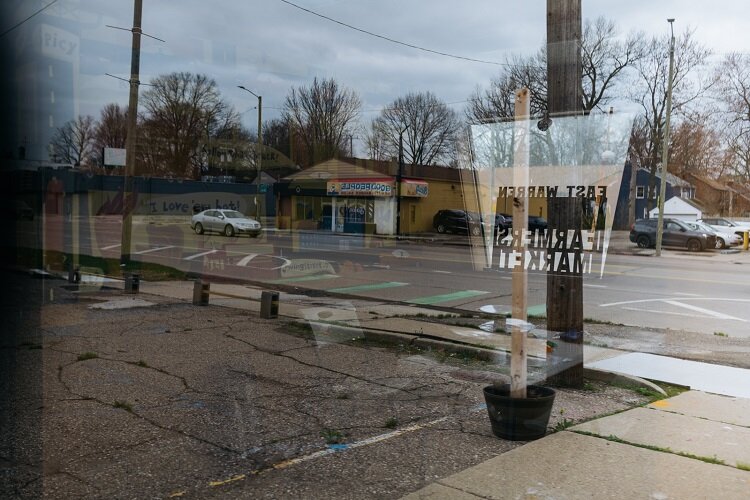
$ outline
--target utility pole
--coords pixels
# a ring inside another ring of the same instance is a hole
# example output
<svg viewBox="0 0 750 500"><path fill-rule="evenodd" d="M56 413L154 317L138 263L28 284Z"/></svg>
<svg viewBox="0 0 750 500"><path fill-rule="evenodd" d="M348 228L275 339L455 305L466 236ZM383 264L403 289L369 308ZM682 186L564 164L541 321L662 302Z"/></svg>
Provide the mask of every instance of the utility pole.
<svg viewBox="0 0 750 500"><path fill-rule="evenodd" d="M583 385L583 282L581 272L557 273L550 269L547 276L547 317L548 345L552 348L547 357L547 382L555 385L578 386ZM580 45L582 27L581 0L547 0L547 65L548 87L548 112L552 117L579 114L581 107L581 68ZM582 209L580 201L574 197L548 197L548 231L566 231L572 229L581 229L582 219ZM545 128L555 125L546 120ZM555 252L551 248L546 252Z"/></svg>
<svg viewBox="0 0 750 500"><path fill-rule="evenodd" d="M404 164L403 149L403 135L409 127L407 124L400 132L399 137L399 160L396 183L397 183L397 196L396 219L396 235L401 236L401 208L402 186L402 181Z"/></svg>
<svg viewBox="0 0 750 500"><path fill-rule="evenodd" d="M130 265L132 232L132 212L135 207L130 205L133 201L133 178L135 174L137 137L137 124L139 84L140 49L142 29L142 0L134 0L134 14L132 32L131 70L127 128L126 149L126 164L123 181L123 219L121 237L121 266L126 268Z"/></svg>
<svg viewBox="0 0 750 500"><path fill-rule="evenodd" d="M256 219L260 221L260 207L258 203L258 197L260 189L260 178L262 170L262 149L263 145L262 140L262 96L256 94L252 91L241 85L237 88L247 91L258 99L258 126L257 124L258 131L257 142L256 165L257 172L255 181L256 187L255 203L256 215Z"/></svg>
<svg viewBox="0 0 750 500"><path fill-rule="evenodd" d="M665 200L668 168L668 158L670 134L670 124L672 101L673 73L674 69L674 52L675 40L673 26L674 18L667 19L670 25L671 34L670 43L670 58L668 82L667 94L666 115L665 132L662 147L661 177L660 181L659 210L658 221L657 225L656 256L661 256L661 251L663 235L664 204Z"/></svg>

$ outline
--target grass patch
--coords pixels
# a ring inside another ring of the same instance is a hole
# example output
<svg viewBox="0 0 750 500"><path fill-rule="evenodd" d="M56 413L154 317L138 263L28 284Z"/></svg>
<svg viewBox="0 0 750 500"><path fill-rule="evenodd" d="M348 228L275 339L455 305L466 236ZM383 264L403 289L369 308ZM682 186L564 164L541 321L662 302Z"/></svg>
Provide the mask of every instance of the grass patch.
<svg viewBox="0 0 750 500"><path fill-rule="evenodd" d="M713 333L714 336L723 337L728 337L729 335L724 332L718 331L717 331Z"/></svg>
<svg viewBox="0 0 750 500"><path fill-rule="evenodd" d="M384 425L385 428L392 429L396 428L398 424L398 420L394 417L389 417L386 421Z"/></svg>
<svg viewBox="0 0 750 500"><path fill-rule="evenodd" d="M123 409L131 413L133 412L133 409L131 404L125 401L118 400L114 400L113 407L117 409Z"/></svg>
<svg viewBox="0 0 750 500"><path fill-rule="evenodd" d="M573 425L574 425L574 421L563 417L562 421L557 422L553 429L554 432L559 432L564 430Z"/></svg>
<svg viewBox="0 0 750 500"><path fill-rule="evenodd" d="M77 360L78 361L83 361L98 358L98 354L94 352L85 352L83 353L78 355Z"/></svg>
<svg viewBox="0 0 750 500"><path fill-rule="evenodd" d="M743 461L739 461L737 462L736 463L736 467L741 470L748 471L750 471L750 463L742 462Z"/></svg>
<svg viewBox="0 0 750 500"><path fill-rule="evenodd" d="M148 368L149 365L144 361L143 360L139 360L136 364L137 366L145 368Z"/></svg>
<svg viewBox="0 0 750 500"><path fill-rule="evenodd" d="M592 324L604 325L615 326L626 326L621 323L616 323L611 321L605 320L601 320L590 318L584 318L583 322L585 323Z"/></svg>
<svg viewBox="0 0 750 500"><path fill-rule="evenodd" d="M670 398L678 395L688 390L686 387L668 384L659 382L659 383L653 382L667 394L666 396L647 387L639 386L631 384L621 384L613 382L608 385L629 390L634 392L649 399L649 401L644 404L649 404L659 400Z"/></svg>
<svg viewBox="0 0 750 500"><path fill-rule="evenodd" d="M725 461L719 458L715 455L712 457L708 457L696 455L690 453L684 452L676 452L676 454L684 457L702 461L707 463L719 465L727 465Z"/></svg>
<svg viewBox="0 0 750 500"><path fill-rule="evenodd" d="M343 442L345 438L344 434L339 431L334 429L330 429L326 428L321 431L320 436L325 440L326 444L339 444Z"/></svg>
<svg viewBox="0 0 750 500"><path fill-rule="evenodd" d="M583 387L581 388L585 391L592 392L599 392L599 390L597 386L592 383L588 381L584 381Z"/></svg>
<svg viewBox="0 0 750 500"><path fill-rule="evenodd" d="M78 265L82 268L90 268L99 269L103 275L118 278L124 278L123 272L139 272L142 280L151 281L159 281L182 280L186 279L186 273L174 268L158 264L146 262L133 262L126 268L121 268L119 259L109 259L85 255L78 255ZM46 255L46 261L52 264L53 269L57 267L54 263L60 263L63 267L72 257L68 254L49 250L43 253L37 249L30 249L23 254L28 254L22 263L29 266L42 267L43 255Z"/></svg>

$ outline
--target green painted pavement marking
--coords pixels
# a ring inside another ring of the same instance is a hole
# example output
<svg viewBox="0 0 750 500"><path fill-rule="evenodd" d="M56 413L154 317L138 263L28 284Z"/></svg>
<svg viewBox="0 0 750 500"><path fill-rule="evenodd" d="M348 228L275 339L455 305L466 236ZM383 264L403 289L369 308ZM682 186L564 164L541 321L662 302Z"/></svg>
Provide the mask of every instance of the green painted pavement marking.
<svg viewBox="0 0 750 500"><path fill-rule="evenodd" d="M537 304L539 305L532 306L527 309L527 312L528 316L535 316L542 317L546 316L546 304Z"/></svg>
<svg viewBox="0 0 750 500"><path fill-rule="evenodd" d="M422 305L427 305L463 299L490 293L486 291L466 290L464 291L456 292L452 293L418 298L406 301L410 303Z"/></svg>
<svg viewBox="0 0 750 500"><path fill-rule="evenodd" d="M405 286L409 283L395 282L382 282L371 284L345 287L329 289L328 291L333 292L338 292L342 293L349 292L370 291L391 288Z"/></svg>
<svg viewBox="0 0 750 500"><path fill-rule="evenodd" d="M275 284L280 284L302 282L321 280L334 279L338 278L338 275L322 274L324 275L315 275L295 277L286 278L274 280L269 281L268 283Z"/></svg>

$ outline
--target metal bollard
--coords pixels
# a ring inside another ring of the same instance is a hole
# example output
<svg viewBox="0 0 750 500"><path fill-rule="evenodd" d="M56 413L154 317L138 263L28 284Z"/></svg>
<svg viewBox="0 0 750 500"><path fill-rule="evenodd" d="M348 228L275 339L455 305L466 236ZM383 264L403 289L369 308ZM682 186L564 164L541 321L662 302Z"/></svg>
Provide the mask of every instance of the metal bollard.
<svg viewBox="0 0 750 500"><path fill-rule="evenodd" d="M196 280L194 284L193 299L193 305L205 306L209 304L210 283L205 283L200 280Z"/></svg>
<svg viewBox="0 0 750 500"><path fill-rule="evenodd" d="M72 265L69 269L68 274L68 282L71 283L80 283L81 279L80 268L78 267L72 267Z"/></svg>
<svg viewBox="0 0 750 500"><path fill-rule="evenodd" d="M135 294L139 293L140 277L139 273L127 273L125 278L125 282L124 289L125 293Z"/></svg>
<svg viewBox="0 0 750 500"><path fill-rule="evenodd" d="M743 250L746 250L747 252L749 245L750 241L750 231L746 231L744 232L743 243Z"/></svg>
<svg viewBox="0 0 750 500"><path fill-rule="evenodd" d="M266 319L274 319L278 317L279 301L279 293L275 291L262 291L261 300L260 317Z"/></svg>

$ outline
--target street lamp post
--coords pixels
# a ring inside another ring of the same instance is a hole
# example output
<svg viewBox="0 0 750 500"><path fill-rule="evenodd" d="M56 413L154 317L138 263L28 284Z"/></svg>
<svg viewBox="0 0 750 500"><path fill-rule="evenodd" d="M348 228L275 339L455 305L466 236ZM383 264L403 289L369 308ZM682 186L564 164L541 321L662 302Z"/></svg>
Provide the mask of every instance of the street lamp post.
<svg viewBox="0 0 750 500"><path fill-rule="evenodd" d="M668 158L670 134L670 123L672 103L673 74L675 42L673 27L674 17L667 20L669 21L671 33L670 44L670 60L667 92L666 115L665 130L662 148L662 157L660 187L660 194L658 202L658 209L657 238L655 255L660 257L662 248L664 209L664 199L666 195L666 187L668 168Z"/></svg>
<svg viewBox="0 0 750 500"><path fill-rule="evenodd" d="M256 212L256 218L260 219L260 208L258 204L258 196L260 188L260 177L262 170L262 96L258 95L252 91L241 85L237 87L250 93L258 99L258 134L257 141L256 166L257 171L255 183L256 185L255 204Z"/></svg>
<svg viewBox="0 0 750 500"><path fill-rule="evenodd" d="M401 208L402 186L403 169L404 165L403 148L403 135L409 127L407 124L400 132L399 137L399 162L397 176L397 198L396 231L397 236L401 236Z"/></svg>

